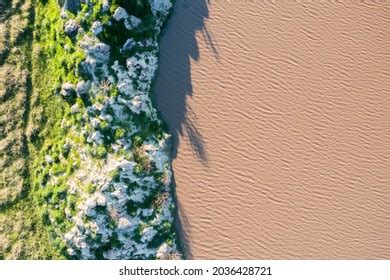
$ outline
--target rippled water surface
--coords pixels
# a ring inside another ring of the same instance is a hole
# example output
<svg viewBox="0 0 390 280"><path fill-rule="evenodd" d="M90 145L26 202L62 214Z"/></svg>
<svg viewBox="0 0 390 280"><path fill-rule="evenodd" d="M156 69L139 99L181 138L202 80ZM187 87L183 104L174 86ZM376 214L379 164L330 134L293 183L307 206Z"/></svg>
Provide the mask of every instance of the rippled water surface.
<svg viewBox="0 0 390 280"><path fill-rule="evenodd" d="M188 257L198 259L263 258L390 258L390 11L390 1L276 1L178 0L175 11L162 37L160 73L156 83L156 97L159 109L169 124L176 139L174 169L182 235Z"/></svg>

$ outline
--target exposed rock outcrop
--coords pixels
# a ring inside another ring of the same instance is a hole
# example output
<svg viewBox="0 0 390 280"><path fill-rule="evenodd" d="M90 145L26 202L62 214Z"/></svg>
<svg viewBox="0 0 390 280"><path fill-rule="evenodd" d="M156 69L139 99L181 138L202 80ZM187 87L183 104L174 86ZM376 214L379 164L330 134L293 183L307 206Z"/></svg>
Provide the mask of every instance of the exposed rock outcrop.
<svg viewBox="0 0 390 280"><path fill-rule="evenodd" d="M75 20L71 19L65 23L64 28L65 33L70 36L75 36L77 33L79 26L77 22Z"/></svg>
<svg viewBox="0 0 390 280"><path fill-rule="evenodd" d="M76 14L79 10L81 6L80 0L59 0L59 5L66 11L72 12L72 13Z"/></svg>
<svg viewBox="0 0 390 280"><path fill-rule="evenodd" d="M173 227L174 205L171 193L171 159L169 154L170 136L162 128L161 122L151 100L151 85L156 74L158 65L158 33L172 6L169 0L144 0L142 8L148 18L134 16L124 8L106 1L102 2L101 11L106 17L95 16L96 10L91 2L80 11L75 0L70 6L65 2L62 8L76 13L75 17L64 15L65 32L71 37L74 44L67 47L67 52L83 58L77 63L77 69L68 69L71 74L69 81L62 84L61 93L69 106L66 112L73 117L63 119L62 128L67 131L67 154L72 154L75 165L69 175L53 172L47 187L55 186L56 182L65 180L68 187L62 210L66 219L70 223L67 232L56 232L66 244L68 257L86 259L128 259L167 258L168 255L177 253L176 236ZM55 158L59 162L70 160L64 156ZM57 208L48 201L49 207L54 213ZM51 213L50 220L55 225L56 220Z"/></svg>
<svg viewBox="0 0 390 280"><path fill-rule="evenodd" d="M68 82L67 82L63 84L61 88L61 95L65 97L68 97L72 96L75 92L75 90L74 85Z"/></svg>
<svg viewBox="0 0 390 280"><path fill-rule="evenodd" d="M125 9L121 7L118 7L115 11L113 17L116 21L121 21L119 20L125 19L129 17L129 15Z"/></svg>

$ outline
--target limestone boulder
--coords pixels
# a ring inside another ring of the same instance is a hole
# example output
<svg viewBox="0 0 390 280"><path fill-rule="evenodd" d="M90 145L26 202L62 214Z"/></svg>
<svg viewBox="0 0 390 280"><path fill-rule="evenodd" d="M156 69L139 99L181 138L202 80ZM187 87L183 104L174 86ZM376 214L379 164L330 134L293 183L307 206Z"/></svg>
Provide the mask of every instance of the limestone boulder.
<svg viewBox="0 0 390 280"><path fill-rule="evenodd" d="M73 19L70 19L65 23L64 28L65 33L69 36L75 36L77 34L79 26L77 22Z"/></svg>
<svg viewBox="0 0 390 280"><path fill-rule="evenodd" d="M125 9L121 7L118 7L115 11L113 16L116 21L121 21L119 20L125 19L129 17L129 15Z"/></svg>
<svg viewBox="0 0 390 280"><path fill-rule="evenodd" d="M75 93L75 89L73 84L68 82L67 82L63 84L61 90L61 95L64 97L70 97Z"/></svg>

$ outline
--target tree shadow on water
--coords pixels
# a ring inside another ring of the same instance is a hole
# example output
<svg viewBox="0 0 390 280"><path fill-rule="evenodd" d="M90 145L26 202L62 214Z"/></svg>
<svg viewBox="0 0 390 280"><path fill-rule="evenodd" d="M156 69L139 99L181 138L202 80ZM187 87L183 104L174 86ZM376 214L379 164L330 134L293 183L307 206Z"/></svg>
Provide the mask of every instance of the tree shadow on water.
<svg viewBox="0 0 390 280"><path fill-rule="evenodd" d="M174 196L174 202L176 206L175 215L174 214L175 228L176 230L180 241L179 248L182 253L183 253L185 258L188 259L192 259L193 257L191 252L190 241L190 236L191 232L190 221L185 211L180 202L177 198L175 194ZM176 185L174 175L173 173L172 180L173 192L176 193Z"/></svg>
<svg viewBox="0 0 390 280"><path fill-rule="evenodd" d="M191 60L199 61L200 55L196 36L198 32L201 32L203 40L216 59L218 59L218 50L211 33L206 27L205 21L209 16L208 7L211 1L205 0L177 0L175 6L174 11L165 28L160 44L160 68L155 83L155 90L154 97L158 108L164 120L168 123L170 132L172 133L174 142L173 149L173 158L177 157L180 138L187 135L193 151L199 161L206 166L208 165L208 157L205 143L200 133L195 124L196 118L194 113L189 107L187 103L187 98L193 95L193 91L191 79ZM192 258L191 250L189 242L191 230L190 221L179 201L176 199L177 210L175 216L175 223L181 243L182 250L186 258ZM176 186L173 177L173 189Z"/></svg>
<svg viewBox="0 0 390 280"><path fill-rule="evenodd" d="M161 40L160 65L160 70L155 83L155 97L159 111L166 122L168 123L170 131L173 135L174 140L173 157L177 157L180 138L186 133L194 153L200 162L204 165L208 166L208 157L205 147L205 143L199 131L196 127L193 121L195 114L188 108L187 101L187 97L192 96L193 92L191 78L191 60L199 61L200 55L196 35L200 31L203 39L216 59L218 56L218 52L217 47L210 32L206 27L205 23L205 19L209 17L208 6L210 2L206 0L177 0L175 6L173 14L168 22Z"/></svg>

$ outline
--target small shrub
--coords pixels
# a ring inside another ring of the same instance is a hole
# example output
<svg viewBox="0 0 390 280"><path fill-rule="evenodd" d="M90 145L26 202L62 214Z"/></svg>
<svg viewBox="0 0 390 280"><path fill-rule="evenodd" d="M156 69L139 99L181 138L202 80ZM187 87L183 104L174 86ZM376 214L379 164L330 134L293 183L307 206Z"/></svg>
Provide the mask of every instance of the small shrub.
<svg viewBox="0 0 390 280"><path fill-rule="evenodd" d="M65 214L59 210L56 210L52 212L52 218L57 222L55 223L62 224L63 224L65 219Z"/></svg>
<svg viewBox="0 0 390 280"><path fill-rule="evenodd" d="M76 200L75 196L71 195L69 196L68 197L68 206L69 208L73 213L76 209L76 204L77 200Z"/></svg>
<svg viewBox="0 0 390 280"><path fill-rule="evenodd" d="M95 154L97 158L102 159L106 157L107 156L107 152L106 148L102 145L99 145L96 150L96 153Z"/></svg>
<svg viewBox="0 0 390 280"><path fill-rule="evenodd" d="M126 133L126 130L122 128L117 128L119 129L116 129L114 137L116 141L117 140L120 139L124 137Z"/></svg>
<svg viewBox="0 0 390 280"><path fill-rule="evenodd" d="M90 194L94 193L96 190L96 185L91 183L89 183L86 187L86 191Z"/></svg>
<svg viewBox="0 0 390 280"><path fill-rule="evenodd" d="M109 128L109 123L106 121L104 120L99 123L99 128L103 131L107 131Z"/></svg>
<svg viewBox="0 0 390 280"><path fill-rule="evenodd" d="M116 233L113 233L110 238L110 243L113 248L119 248L123 245L122 244L118 237Z"/></svg>
<svg viewBox="0 0 390 280"><path fill-rule="evenodd" d="M107 212L107 207L102 205L97 205L95 209L98 214L103 214Z"/></svg>
<svg viewBox="0 0 390 280"><path fill-rule="evenodd" d="M150 14L151 10L149 2L146 0L122 0L118 2L130 13L138 17L144 17L149 14Z"/></svg>
<svg viewBox="0 0 390 280"><path fill-rule="evenodd" d="M126 206L126 210L128 215L133 216L136 214L138 208L136 204L132 202L127 202Z"/></svg>
<svg viewBox="0 0 390 280"><path fill-rule="evenodd" d="M45 224L43 225L50 225L51 223L49 216L49 213L47 209L45 209L42 213L41 215L43 223Z"/></svg>
<svg viewBox="0 0 390 280"><path fill-rule="evenodd" d="M137 175L141 175L143 172L142 166L138 164L134 167L134 174Z"/></svg>
<svg viewBox="0 0 390 280"><path fill-rule="evenodd" d="M110 176L111 177L113 181L118 182L120 178L120 172L121 172L120 168L116 168L115 170L111 171Z"/></svg>
<svg viewBox="0 0 390 280"><path fill-rule="evenodd" d="M143 141L140 135L133 135L131 141L132 139L133 146L136 147L140 147L142 145Z"/></svg>

